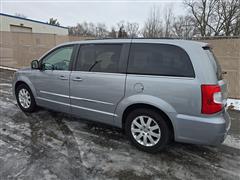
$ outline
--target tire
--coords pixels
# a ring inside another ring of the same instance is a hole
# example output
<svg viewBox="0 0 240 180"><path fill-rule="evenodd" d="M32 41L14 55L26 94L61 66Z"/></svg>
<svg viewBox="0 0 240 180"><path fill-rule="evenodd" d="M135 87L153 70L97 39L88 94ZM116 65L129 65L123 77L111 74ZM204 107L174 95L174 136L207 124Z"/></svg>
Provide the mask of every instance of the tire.
<svg viewBox="0 0 240 180"><path fill-rule="evenodd" d="M33 95L30 89L27 85L23 84L20 84L16 89L16 97L18 105L22 111L30 113L35 111L36 109L36 103Z"/></svg>
<svg viewBox="0 0 240 180"><path fill-rule="evenodd" d="M126 119L125 128L126 134L134 146L141 150L152 153L161 151L168 143L170 141L171 133L170 129L166 121L161 114L156 111L152 109L140 108L142 109L136 109L129 113ZM144 123L141 123L142 119ZM149 123L150 121L150 125L148 125ZM142 126L142 125L142 124L146 126Z"/></svg>

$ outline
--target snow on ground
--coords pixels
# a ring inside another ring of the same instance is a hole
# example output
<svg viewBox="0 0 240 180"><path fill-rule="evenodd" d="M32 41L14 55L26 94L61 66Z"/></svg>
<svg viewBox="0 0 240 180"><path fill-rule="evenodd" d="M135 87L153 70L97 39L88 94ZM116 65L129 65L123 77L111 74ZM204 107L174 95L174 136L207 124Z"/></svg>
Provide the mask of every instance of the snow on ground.
<svg viewBox="0 0 240 180"><path fill-rule="evenodd" d="M228 108L240 111L240 99L229 99L231 98L227 99L227 104Z"/></svg>
<svg viewBox="0 0 240 180"><path fill-rule="evenodd" d="M10 83L0 83L0 87L3 86L12 87L12 84Z"/></svg>
<svg viewBox="0 0 240 180"><path fill-rule="evenodd" d="M229 135L228 134L224 142L223 143L224 145L238 149L240 149L240 137L237 138L233 136Z"/></svg>
<svg viewBox="0 0 240 180"><path fill-rule="evenodd" d="M0 66L0 69L7 70L14 71L18 70L16 68L12 68L4 66Z"/></svg>

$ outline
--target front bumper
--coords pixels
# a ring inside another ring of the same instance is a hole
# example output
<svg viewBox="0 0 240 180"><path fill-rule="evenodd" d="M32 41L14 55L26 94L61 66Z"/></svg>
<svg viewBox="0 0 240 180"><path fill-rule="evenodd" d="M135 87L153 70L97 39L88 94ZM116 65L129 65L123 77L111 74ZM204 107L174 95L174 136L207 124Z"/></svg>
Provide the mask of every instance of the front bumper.
<svg viewBox="0 0 240 180"><path fill-rule="evenodd" d="M218 145L222 143L225 139L230 128L231 124L230 118L229 115L226 110L223 110L222 112L216 115L207 117L199 117L186 115L178 114L175 123L175 140L179 142L183 142L197 144L214 145Z"/></svg>

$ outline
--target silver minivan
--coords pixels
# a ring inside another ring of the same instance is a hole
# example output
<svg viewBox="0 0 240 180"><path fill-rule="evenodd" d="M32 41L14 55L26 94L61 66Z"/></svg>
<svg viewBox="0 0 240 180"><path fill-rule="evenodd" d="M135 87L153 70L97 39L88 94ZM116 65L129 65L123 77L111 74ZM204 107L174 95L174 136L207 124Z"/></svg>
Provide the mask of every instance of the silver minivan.
<svg viewBox="0 0 240 180"><path fill-rule="evenodd" d="M229 116L225 109L227 94L225 81L223 81L220 67L208 44L200 42L170 39L111 39L106 40L91 40L67 43L59 45L45 54L38 60L32 61L31 68L20 69L15 74L13 82L13 93L17 100L19 107L25 112L33 112L39 106L70 114L85 119L104 123L124 129L131 142L140 149L149 152L155 152L160 150L172 140L196 144L217 145L223 142L230 127Z"/></svg>

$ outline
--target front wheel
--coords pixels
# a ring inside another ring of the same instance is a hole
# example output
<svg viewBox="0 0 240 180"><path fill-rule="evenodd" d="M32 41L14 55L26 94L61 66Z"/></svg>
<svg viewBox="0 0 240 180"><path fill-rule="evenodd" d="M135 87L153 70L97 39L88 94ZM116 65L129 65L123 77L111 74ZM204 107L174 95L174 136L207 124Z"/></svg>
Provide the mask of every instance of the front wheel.
<svg viewBox="0 0 240 180"><path fill-rule="evenodd" d="M169 142L171 133L167 124L164 118L158 112L151 109L137 109L133 111L127 116L125 127L126 133L128 137L135 146L140 149L144 151L151 152L155 152L159 151L165 147L168 142Z"/></svg>
<svg viewBox="0 0 240 180"><path fill-rule="evenodd" d="M36 109L36 105L34 97L30 89L27 85L23 84L19 85L16 89L16 97L18 105L21 109L22 111L27 112L32 112Z"/></svg>

